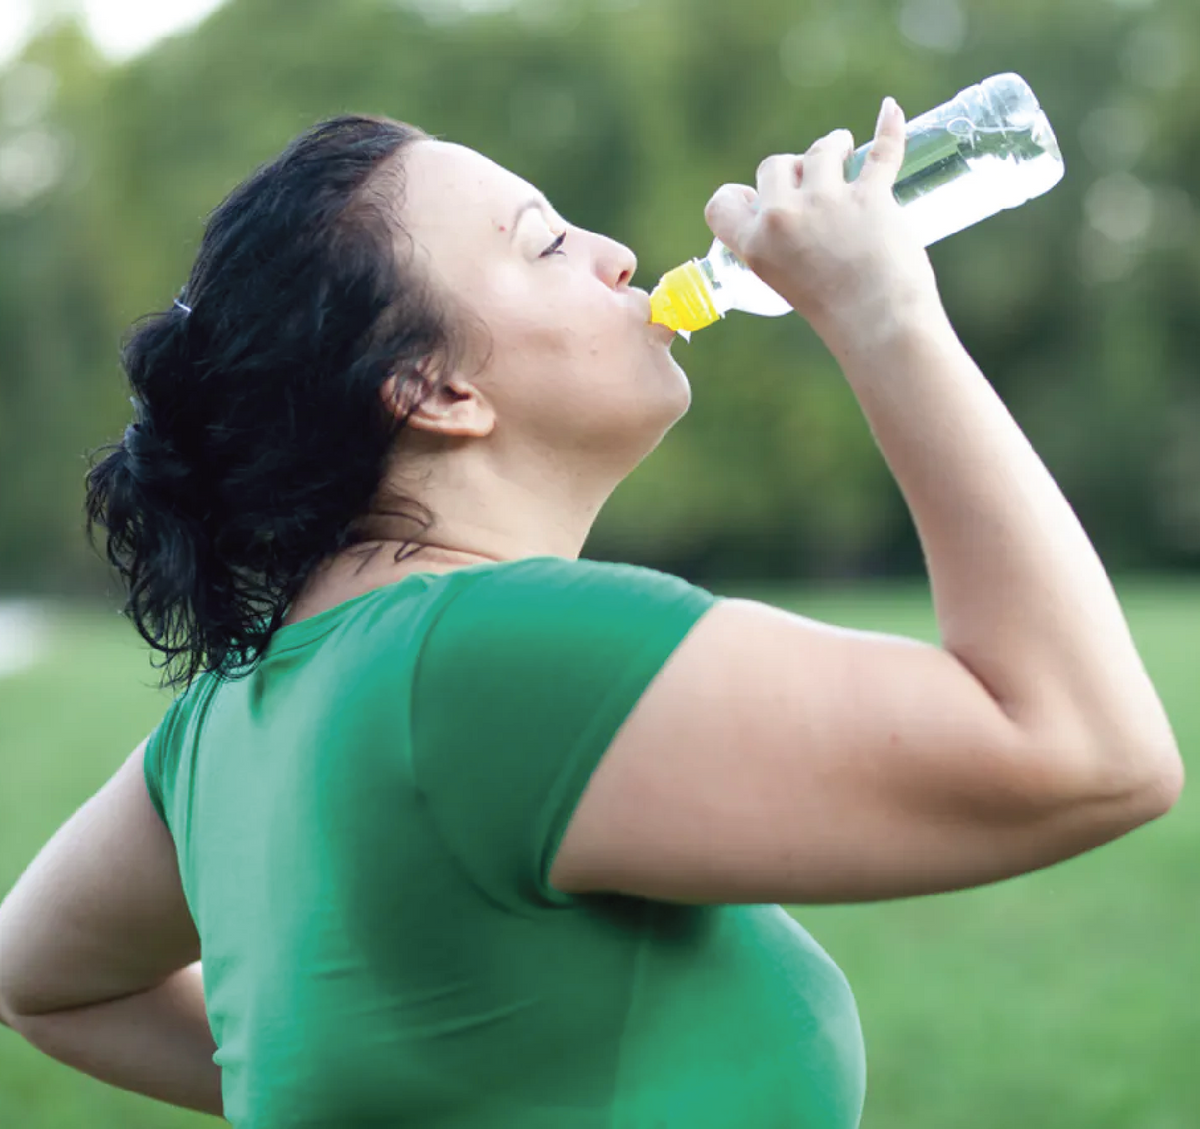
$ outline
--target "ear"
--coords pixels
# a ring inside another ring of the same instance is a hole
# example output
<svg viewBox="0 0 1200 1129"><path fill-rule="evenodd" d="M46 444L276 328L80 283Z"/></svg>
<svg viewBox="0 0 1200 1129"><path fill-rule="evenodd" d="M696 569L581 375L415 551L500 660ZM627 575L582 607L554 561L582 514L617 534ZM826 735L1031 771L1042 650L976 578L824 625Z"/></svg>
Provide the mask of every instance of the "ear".
<svg viewBox="0 0 1200 1129"><path fill-rule="evenodd" d="M464 438L481 438L491 433L495 425L495 411L476 386L454 374L442 378L431 385L426 379L427 367L423 364L418 367L416 376L403 380L394 375L381 387L380 393L387 405L399 413L417 405L408 417L407 427L431 434Z"/></svg>

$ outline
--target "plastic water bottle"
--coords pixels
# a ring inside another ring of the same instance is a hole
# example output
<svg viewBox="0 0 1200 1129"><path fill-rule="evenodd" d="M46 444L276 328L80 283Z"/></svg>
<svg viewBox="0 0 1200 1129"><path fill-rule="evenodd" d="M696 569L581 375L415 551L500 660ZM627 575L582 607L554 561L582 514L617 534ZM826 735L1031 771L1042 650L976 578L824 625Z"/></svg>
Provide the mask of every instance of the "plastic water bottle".
<svg viewBox="0 0 1200 1129"><path fill-rule="evenodd" d="M1054 132L1034 93L1021 77L1012 73L993 76L960 92L954 99L908 123L906 153L893 190L926 247L1005 209L1014 208L1050 190L1064 175L1064 163ZM711 324L733 309L766 316L781 316L792 309L787 301L769 287L719 241L715 241L706 258L690 261L665 274L651 295L653 321L687 334ZM845 164L847 180L858 177L871 146L867 144L854 151Z"/></svg>

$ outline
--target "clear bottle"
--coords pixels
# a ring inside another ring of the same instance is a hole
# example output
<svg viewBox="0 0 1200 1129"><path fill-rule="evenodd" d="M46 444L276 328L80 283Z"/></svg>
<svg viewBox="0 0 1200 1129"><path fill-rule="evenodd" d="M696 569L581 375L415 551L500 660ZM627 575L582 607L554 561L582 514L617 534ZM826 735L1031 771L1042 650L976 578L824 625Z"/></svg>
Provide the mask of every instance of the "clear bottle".
<svg viewBox="0 0 1200 1129"><path fill-rule="evenodd" d="M1005 209L1014 208L1050 190L1064 175L1064 163L1054 132L1034 93L1021 77L1012 73L997 75L960 92L954 99L908 123L906 153L893 190L926 247ZM781 316L792 309L787 301L763 282L718 240L704 259L694 259L665 274L651 295L652 319L684 334L714 323L732 309L768 316ZM857 149L846 161L846 179L853 180L861 171L871 143Z"/></svg>

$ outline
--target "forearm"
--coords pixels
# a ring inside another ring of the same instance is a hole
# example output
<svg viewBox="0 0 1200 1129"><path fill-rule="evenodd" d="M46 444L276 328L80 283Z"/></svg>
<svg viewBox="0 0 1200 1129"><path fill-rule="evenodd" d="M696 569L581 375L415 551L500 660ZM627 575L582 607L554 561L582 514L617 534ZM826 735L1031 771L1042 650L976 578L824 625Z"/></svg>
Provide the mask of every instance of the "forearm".
<svg viewBox="0 0 1200 1129"><path fill-rule="evenodd" d="M881 450L908 502L925 552L943 645L970 669L1015 720L1034 732L1053 733L1084 726L1083 741L1141 756L1161 756L1168 771L1175 748L1168 721L1138 655L1104 567L1065 497L982 373L964 349L940 306L931 306L890 335L856 348L849 334L835 353L864 410Z"/></svg>
<svg viewBox="0 0 1200 1129"><path fill-rule="evenodd" d="M48 1056L106 1083L185 1108L222 1116L221 1072L212 1059L216 1049L207 1019L198 964L180 971L154 989L101 1004L36 1016L7 1015L7 1023L21 1036Z"/></svg>

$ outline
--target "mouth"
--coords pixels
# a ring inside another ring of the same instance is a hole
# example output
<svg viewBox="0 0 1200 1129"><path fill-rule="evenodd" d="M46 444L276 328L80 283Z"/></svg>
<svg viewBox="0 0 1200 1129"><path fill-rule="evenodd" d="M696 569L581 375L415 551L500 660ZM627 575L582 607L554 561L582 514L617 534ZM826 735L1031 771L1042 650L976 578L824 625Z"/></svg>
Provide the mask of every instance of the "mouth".
<svg viewBox="0 0 1200 1129"><path fill-rule="evenodd" d="M676 332L667 326L652 320L652 308L649 294L645 291L638 288L632 288L637 300L637 306L647 325L653 333L666 343L673 341L676 336Z"/></svg>

